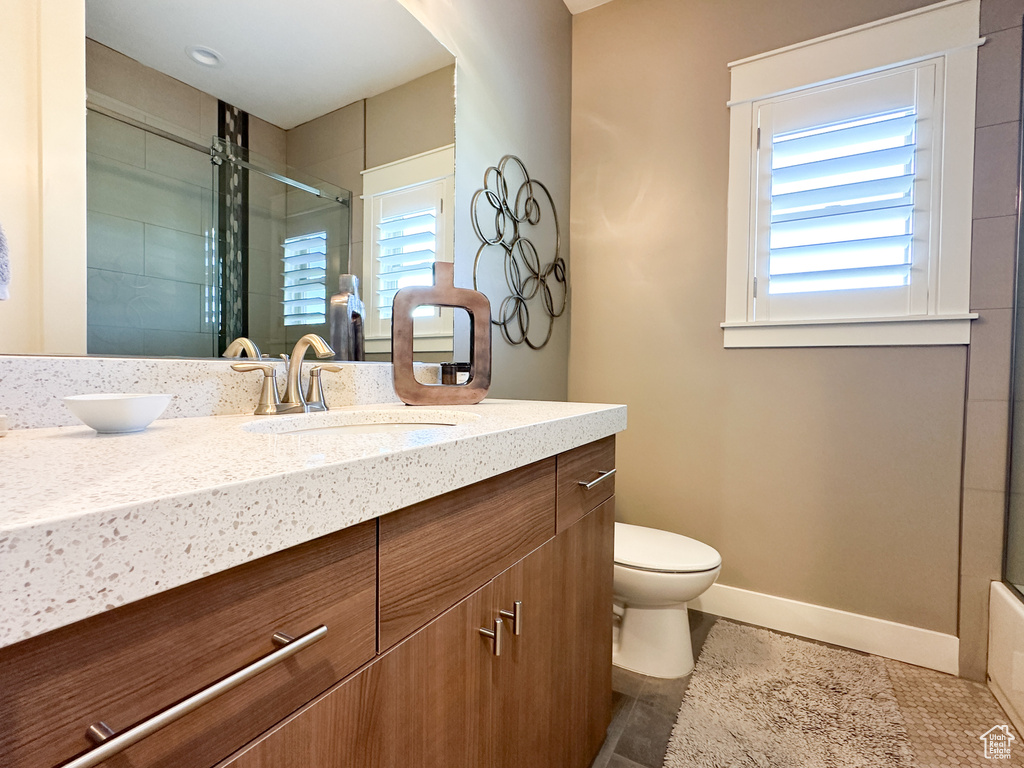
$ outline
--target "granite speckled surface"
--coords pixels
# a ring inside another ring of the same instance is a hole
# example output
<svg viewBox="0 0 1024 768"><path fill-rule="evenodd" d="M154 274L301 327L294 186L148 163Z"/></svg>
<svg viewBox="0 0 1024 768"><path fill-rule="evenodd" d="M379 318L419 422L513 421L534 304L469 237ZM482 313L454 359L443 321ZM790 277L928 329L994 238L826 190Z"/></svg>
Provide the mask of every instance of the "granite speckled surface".
<svg viewBox="0 0 1024 768"><path fill-rule="evenodd" d="M462 424L398 433L355 435L317 431L298 434L262 434L243 427L255 420L272 428L317 427L344 422L365 406L332 409L330 413L288 417L220 416L158 420L142 433L100 436L86 426L13 430L0 441L0 641L4 646L452 490L621 431L626 427L626 407L575 403L486 400L478 405L428 409L476 415L455 417ZM395 413L402 420L427 411L389 403L371 408Z"/></svg>
<svg viewBox="0 0 1024 768"><path fill-rule="evenodd" d="M258 400L263 376L260 372L238 373L229 368L236 359L207 359L64 357L0 355L0 415L6 415L10 429L68 426L81 423L64 407L61 397L95 393L175 393L174 398L162 418L173 418L252 413ZM378 403L399 402L393 387L391 365L386 363L343 363L341 372L323 375L325 397L332 407ZM417 366L417 379L426 383L437 383L440 369L435 365ZM277 379L280 389L284 388L286 365L277 362ZM313 357L308 357L304 369L306 373L314 363Z"/></svg>

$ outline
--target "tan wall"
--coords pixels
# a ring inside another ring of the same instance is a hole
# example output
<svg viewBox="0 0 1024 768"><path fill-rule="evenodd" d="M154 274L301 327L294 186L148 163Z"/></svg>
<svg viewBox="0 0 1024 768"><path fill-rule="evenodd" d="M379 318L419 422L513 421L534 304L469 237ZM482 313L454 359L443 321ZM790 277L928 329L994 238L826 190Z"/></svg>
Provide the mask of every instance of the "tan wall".
<svg viewBox="0 0 1024 768"><path fill-rule="evenodd" d="M3 106L0 117L0 220L9 241L12 275L11 300L0 302L0 353L84 353L86 344L85 187L85 116L84 7L80 0L32 0L5 4L0 32L0 47L4 52Z"/></svg>
<svg viewBox="0 0 1024 768"><path fill-rule="evenodd" d="M689 534L720 549L724 563L720 583L955 634L957 630L959 507L966 364L965 347L724 350L719 323L724 320L729 78L727 62L924 5L917 0L731 1L619 0L574 17L572 156L573 311L569 398L628 403L630 428L619 438L619 519Z"/></svg>
<svg viewBox="0 0 1024 768"><path fill-rule="evenodd" d="M456 154L456 285L472 286L472 263L479 243L473 230L469 211L473 193L482 186L485 170L507 154L519 155L533 176L548 185L561 218L563 256L569 260L568 240L572 18L561 0L517 0L511 3L486 0L400 0L457 57ZM555 323L551 342L541 351L505 344L496 330L493 334L493 365L491 396L562 400L567 396L568 313ZM457 354L466 354L457 345L469 337L456 331ZM493 266L489 276L502 280L500 264ZM493 313L503 296L491 294ZM535 313L534 322L545 323L540 313Z"/></svg>
<svg viewBox="0 0 1024 768"><path fill-rule="evenodd" d="M366 168L373 168L450 144L455 141L455 65L453 64L366 100Z"/></svg>

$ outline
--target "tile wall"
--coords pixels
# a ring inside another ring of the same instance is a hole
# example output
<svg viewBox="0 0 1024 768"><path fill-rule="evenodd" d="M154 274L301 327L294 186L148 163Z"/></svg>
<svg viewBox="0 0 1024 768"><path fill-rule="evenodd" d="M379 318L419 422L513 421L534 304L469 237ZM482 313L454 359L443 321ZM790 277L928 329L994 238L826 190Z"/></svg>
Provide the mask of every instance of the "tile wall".
<svg viewBox="0 0 1024 768"><path fill-rule="evenodd" d="M208 356L215 353L216 326L206 307L216 277L207 236L212 226L212 167L208 155L91 111L87 123L88 295L88 352L94 354ZM87 82L92 102L204 145L216 132L216 99L156 72L89 40L87 44Z"/></svg>
<svg viewBox="0 0 1024 768"><path fill-rule="evenodd" d="M284 238L284 219L286 208L286 193L284 185L259 174L249 173L249 336L258 341L263 353L275 356L289 352L282 316L283 273L280 266L281 248ZM286 131L254 116L249 116L249 144L256 162L269 164L283 169L286 163Z"/></svg>
<svg viewBox="0 0 1024 768"><path fill-rule="evenodd" d="M962 503L959 624L961 676L976 680L985 680L988 633L988 597L990 581L1001 579L1003 531L1006 488L1011 345L1016 251L1021 52L1024 0L981 0L981 32L987 42L979 49L971 287L971 310L980 316L973 323L969 350Z"/></svg>

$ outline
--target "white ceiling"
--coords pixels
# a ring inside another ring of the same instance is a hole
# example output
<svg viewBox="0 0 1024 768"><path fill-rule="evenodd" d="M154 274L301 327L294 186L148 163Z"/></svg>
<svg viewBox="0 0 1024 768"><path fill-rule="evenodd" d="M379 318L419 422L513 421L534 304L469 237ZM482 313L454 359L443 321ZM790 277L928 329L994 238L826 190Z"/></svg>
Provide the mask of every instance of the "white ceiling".
<svg viewBox="0 0 1024 768"><path fill-rule="evenodd" d="M573 15L586 11L611 1L609 0L563 0L564 4Z"/></svg>
<svg viewBox="0 0 1024 768"><path fill-rule="evenodd" d="M377 94L453 63L453 56L396 0L161 0L86 0L86 36L286 130L357 100ZM185 48L196 45L212 48L223 56L224 63L218 68L201 67L187 56Z"/></svg>

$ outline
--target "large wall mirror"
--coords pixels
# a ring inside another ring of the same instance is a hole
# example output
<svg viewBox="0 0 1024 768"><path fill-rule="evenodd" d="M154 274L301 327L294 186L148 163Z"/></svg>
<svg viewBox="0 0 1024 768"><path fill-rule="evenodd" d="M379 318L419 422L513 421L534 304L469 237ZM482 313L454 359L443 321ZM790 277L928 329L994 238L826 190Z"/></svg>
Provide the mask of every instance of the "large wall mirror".
<svg viewBox="0 0 1024 768"><path fill-rule="evenodd" d="M286 353L305 332L330 337L329 305L342 274L356 274L375 338L367 339L368 359L388 359L388 314L395 289L430 281L431 261L453 257L453 228L442 219L452 214L454 175L454 57L396 0L290 0L177 0L160 3L127 3L122 0L86 0L88 339L88 354L199 357L218 356L234 336L250 336L267 355ZM421 359L451 359L451 325L436 324ZM399 180L363 200L364 178L382 175Z"/></svg>

